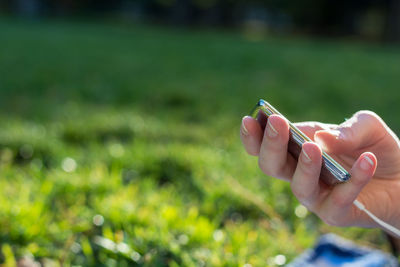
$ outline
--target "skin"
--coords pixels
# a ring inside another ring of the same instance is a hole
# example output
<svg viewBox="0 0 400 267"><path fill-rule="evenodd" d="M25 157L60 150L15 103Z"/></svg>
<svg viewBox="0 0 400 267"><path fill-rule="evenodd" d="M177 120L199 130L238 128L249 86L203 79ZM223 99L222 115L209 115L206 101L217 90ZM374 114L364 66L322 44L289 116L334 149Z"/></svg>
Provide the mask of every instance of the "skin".
<svg viewBox="0 0 400 267"><path fill-rule="evenodd" d="M240 132L241 139L247 152L251 155L258 156L260 169L267 175L290 182L292 192L301 203L318 216L327 224L337 226L356 226L370 228L380 227L352 204L357 199L369 210L381 219L400 229L400 211L399 207L400 197L400 143L397 137L378 115L370 111L359 111L342 124L338 125L315 122L305 122L294 124L314 141L303 144L298 162L287 151L289 135L289 126L286 119L278 115L270 116L264 132L257 121L251 117L247 116L243 118ZM322 158L321 149L325 151L349 171L352 177L348 182L334 186L328 186L319 179Z"/></svg>

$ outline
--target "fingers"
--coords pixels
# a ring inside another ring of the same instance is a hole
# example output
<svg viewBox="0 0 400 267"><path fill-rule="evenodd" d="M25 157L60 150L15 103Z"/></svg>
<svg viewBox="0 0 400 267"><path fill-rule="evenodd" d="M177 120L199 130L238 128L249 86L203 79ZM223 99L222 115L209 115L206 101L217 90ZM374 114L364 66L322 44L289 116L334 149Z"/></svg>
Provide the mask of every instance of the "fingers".
<svg viewBox="0 0 400 267"><path fill-rule="evenodd" d="M243 117L240 132L241 139L247 152L251 155L257 156L260 155L259 164L264 173L268 175L287 180L293 175L296 163L292 156L287 154L287 145L289 137L289 127L287 121L283 117L276 115L271 115L268 121L261 122L249 116ZM296 123L297 127L308 135L312 137L317 130L326 129L331 127L331 125L313 122L308 122L304 123ZM263 127L259 125L263 123ZM263 128L265 129L263 134Z"/></svg>
<svg viewBox="0 0 400 267"><path fill-rule="evenodd" d="M315 141L319 143L326 152L334 154L337 154L356 151L361 148L377 142L379 140L386 134L388 128L379 116L370 111L359 111L346 121L333 130L322 130L315 132L314 137Z"/></svg>
<svg viewBox="0 0 400 267"><path fill-rule="evenodd" d="M268 120L264 133L259 153L259 165L262 171L266 174L280 179L289 180L293 173L295 168L296 162L292 156L287 153L289 137L289 125L286 119L278 115L271 115Z"/></svg>
<svg viewBox="0 0 400 267"><path fill-rule="evenodd" d="M241 128L240 129L240 133L241 139L248 154L256 156L259 154L262 138L263 133L259 124L255 119L249 116L245 116L242 120Z"/></svg>
<svg viewBox="0 0 400 267"><path fill-rule="evenodd" d="M332 190L328 197L325 200L320 209L321 212L320 217L329 224L339 226L346 226L350 224L354 218L357 212L356 208L352 205L362 190L368 183L374 175L376 169L377 163L376 157L371 152L364 152L354 164L350 172L352 176L350 180L343 184L336 185ZM349 216L345 216L346 212Z"/></svg>
<svg viewBox="0 0 400 267"><path fill-rule="evenodd" d="M308 142L303 144L302 151L300 154L298 164L292 179L291 188L293 193L300 202L311 210L313 210L313 208L319 200L318 200L320 193L319 179L322 161L322 152L320 147L316 143Z"/></svg>

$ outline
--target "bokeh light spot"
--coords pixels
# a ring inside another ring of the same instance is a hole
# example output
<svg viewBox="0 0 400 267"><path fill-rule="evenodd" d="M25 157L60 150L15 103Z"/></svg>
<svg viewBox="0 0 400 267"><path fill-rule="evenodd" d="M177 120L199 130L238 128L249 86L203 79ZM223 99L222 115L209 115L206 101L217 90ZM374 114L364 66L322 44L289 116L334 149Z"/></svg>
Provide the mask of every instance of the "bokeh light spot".
<svg viewBox="0 0 400 267"><path fill-rule="evenodd" d="M67 157L62 162L62 169L66 172L70 173L75 171L77 167L77 163L76 162L73 158Z"/></svg>
<svg viewBox="0 0 400 267"><path fill-rule="evenodd" d="M104 217L101 215L98 214L94 216L93 219L93 223L97 226L102 226L104 222Z"/></svg>
<svg viewBox="0 0 400 267"><path fill-rule="evenodd" d="M179 243L182 245L186 245L188 243L189 239L187 235L183 234L181 234L178 238Z"/></svg>
<svg viewBox="0 0 400 267"><path fill-rule="evenodd" d="M305 218L307 216L308 212L307 208L306 207L302 205L298 205L295 209L295 215L300 218Z"/></svg>
<svg viewBox="0 0 400 267"><path fill-rule="evenodd" d="M125 150L123 146L119 143L113 143L108 147L110 155L115 158L119 158L123 156L125 152Z"/></svg>
<svg viewBox="0 0 400 267"><path fill-rule="evenodd" d="M286 262L286 257L284 255L280 254L278 256L277 254L274 258L274 262L275 264L280 266L285 264Z"/></svg>
<svg viewBox="0 0 400 267"><path fill-rule="evenodd" d="M222 230L216 230L215 232L214 230L213 236L214 240L218 242L222 241L224 238L224 234Z"/></svg>

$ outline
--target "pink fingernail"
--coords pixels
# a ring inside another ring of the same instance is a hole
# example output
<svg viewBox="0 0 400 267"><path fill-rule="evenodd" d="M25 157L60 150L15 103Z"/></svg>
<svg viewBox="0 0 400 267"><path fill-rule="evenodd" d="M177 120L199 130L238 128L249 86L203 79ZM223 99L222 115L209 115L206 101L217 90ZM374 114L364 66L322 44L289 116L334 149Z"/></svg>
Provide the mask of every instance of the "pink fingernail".
<svg viewBox="0 0 400 267"><path fill-rule="evenodd" d="M268 126L267 133L269 137L273 138L277 136L278 135L278 131L273 127L269 120L268 119L268 124L267 122Z"/></svg>
<svg viewBox="0 0 400 267"><path fill-rule="evenodd" d="M304 156L303 159L303 160L305 163L309 163L313 161L311 159L304 149L303 148L302 152Z"/></svg>
<svg viewBox="0 0 400 267"><path fill-rule="evenodd" d="M245 125L244 121L247 116L244 116L242 119L242 133L247 136L248 134L249 136L249 133Z"/></svg>
<svg viewBox="0 0 400 267"><path fill-rule="evenodd" d="M365 170L369 170L370 168L374 166L374 162L373 161L370 157L366 155L366 156L363 157L360 163L360 165L361 169Z"/></svg>

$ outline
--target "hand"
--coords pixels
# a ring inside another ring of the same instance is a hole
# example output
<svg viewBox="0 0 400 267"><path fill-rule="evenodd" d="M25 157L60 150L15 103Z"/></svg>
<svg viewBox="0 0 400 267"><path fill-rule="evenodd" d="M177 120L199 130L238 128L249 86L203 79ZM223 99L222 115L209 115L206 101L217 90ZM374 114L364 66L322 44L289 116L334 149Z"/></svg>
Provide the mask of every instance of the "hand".
<svg viewBox="0 0 400 267"><path fill-rule="evenodd" d="M351 118L340 125L326 124L315 122L296 123L296 126L314 141L303 144L302 151L297 162L287 151L289 135L289 126L286 119L278 115L270 116L264 132L256 120L247 116L242 119L241 138L247 152L251 155L259 156L259 166L264 173L290 182L293 193L299 201L329 225L340 226L379 227L369 217L354 206L353 202L357 199L369 210L381 219L400 229L400 149L399 140L379 116L369 111L359 111ZM352 176L348 182L329 187L319 179L322 157L321 148L330 155L346 169Z"/></svg>

